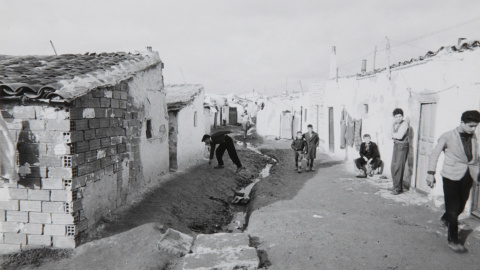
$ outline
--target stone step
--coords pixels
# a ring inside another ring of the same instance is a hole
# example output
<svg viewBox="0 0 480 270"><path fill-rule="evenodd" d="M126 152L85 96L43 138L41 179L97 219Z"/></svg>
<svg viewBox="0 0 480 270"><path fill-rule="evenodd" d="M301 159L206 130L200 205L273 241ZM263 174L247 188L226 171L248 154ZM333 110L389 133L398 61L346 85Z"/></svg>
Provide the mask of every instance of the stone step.
<svg viewBox="0 0 480 270"><path fill-rule="evenodd" d="M185 255L184 266L183 270L205 270L209 269L228 270L238 269L247 270L251 270L258 269L259 264L259 260L256 249L249 246L249 239L248 234L242 233L217 233L219 234L198 235L192 248L193 253Z"/></svg>

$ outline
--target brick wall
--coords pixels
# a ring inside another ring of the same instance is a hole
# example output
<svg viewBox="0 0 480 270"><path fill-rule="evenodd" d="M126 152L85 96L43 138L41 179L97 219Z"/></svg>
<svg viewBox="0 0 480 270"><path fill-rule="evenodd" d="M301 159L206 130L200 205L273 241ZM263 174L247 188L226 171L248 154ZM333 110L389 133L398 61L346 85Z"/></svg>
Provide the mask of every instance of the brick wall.
<svg viewBox="0 0 480 270"><path fill-rule="evenodd" d="M111 87L99 88L75 100L70 105L58 106L40 103L23 105L17 102L3 102L1 110L14 136L18 138L18 146L21 181L17 184L7 184L3 188L8 189L9 199L0 201L0 251L18 250L26 246L51 246L65 248L75 247L77 236L91 228L106 214L119 207L124 205L150 183L153 177L164 174L168 171L168 150L167 117L150 116L159 108L166 113L162 83L152 92L147 106L144 98L131 95L130 79ZM166 150L159 153L167 157L159 158L155 168L151 166L156 160L150 160L148 164L149 179L145 179L141 153L151 149L156 150L160 144ZM156 128L151 139L145 139L145 121L147 117L156 120L151 124ZM133 92L144 91L138 82L134 86Z"/></svg>

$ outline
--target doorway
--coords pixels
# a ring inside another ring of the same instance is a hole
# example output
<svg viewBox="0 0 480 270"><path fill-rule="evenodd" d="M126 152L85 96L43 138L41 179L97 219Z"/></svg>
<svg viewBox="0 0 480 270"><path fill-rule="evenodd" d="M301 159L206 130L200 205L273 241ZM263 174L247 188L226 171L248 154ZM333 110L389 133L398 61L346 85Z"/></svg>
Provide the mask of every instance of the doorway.
<svg viewBox="0 0 480 270"><path fill-rule="evenodd" d="M335 149L334 146L334 112L333 107L329 107L328 109L329 123L329 151L333 153Z"/></svg>
<svg viewBox="0 0 480 270"><path fill-rule="evenodd" d="M432 152L434 147L434 143L436 114L436 103L422 103L420 110L420 119L418 140L417 155L416 177L415 184L416 188L422 191L428 192L431 190L427 185L425 180L427 176L427 172L428 164L429 157Z"/></svg>
<svg viewBox="0 0 480 270"><path fill-rule="evenodd" d="M229 125L237 125L237 108L235 107L230 107L229 110Z"/></svg>
<svg viewBox="0 0 480 270"><path fill-rule="evenodd" d="M292 139L293 137L293 117L291 112L287 111L286 111L281 114L281 136L279 137L286 139Z"/></svg>

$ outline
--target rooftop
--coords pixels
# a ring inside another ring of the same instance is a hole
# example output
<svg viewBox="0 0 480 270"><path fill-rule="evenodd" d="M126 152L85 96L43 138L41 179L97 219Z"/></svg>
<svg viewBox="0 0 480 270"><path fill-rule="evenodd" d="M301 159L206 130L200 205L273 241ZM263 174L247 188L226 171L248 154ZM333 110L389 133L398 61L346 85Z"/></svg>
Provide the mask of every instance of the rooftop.
<svg viewBox="0 0 480 270"><path fill-rule="evenodd" d="M179 110L188 105L203 91L204 87L200 84L176 84L172 85L165 85L164 88L166 93L166 97L167 107L169 111Z"/></svg>
<svg viewBox="0 0 480 270"><path fill-rule="evenodd" d="M70 101L85 94L98 87L114 85L138 72L161 62L157 52L130 53L119 52L115 53L103 53L67 54L55 56L16 56L0 55L0 99L20 99L25 100L32 99L49 102L62 101Z"/></svg>

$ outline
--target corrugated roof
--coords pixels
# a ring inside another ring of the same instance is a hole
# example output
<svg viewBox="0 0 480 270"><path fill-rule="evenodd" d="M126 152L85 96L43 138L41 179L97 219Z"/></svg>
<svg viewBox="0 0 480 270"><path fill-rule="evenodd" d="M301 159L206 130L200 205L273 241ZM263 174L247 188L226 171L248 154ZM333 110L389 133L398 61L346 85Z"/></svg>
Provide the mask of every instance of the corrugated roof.
<svg viewBox="0 0 480 270"><path fill-rule="evenodd" d="M52 101L70 101L85 94L94 89L101 86L114 85L138 72L161 62L157 52L127 53L119 52L117 53L105 53L67 54L55 56L14 56L0 55L0 98L5 99L32 99Z"/></svg>
<svg viewBox="0 0 480 270"><path fill-rule="evenodd" d="M437 51L433 52L434 51L428 51L424 56L420 56L416 58L412 58L408 60L392 64L390 67L392 69L423 61L436 56L443 52L444 53L459 53L470 50L477 50L480 46L480 41L474 40L475 41L465 42L458 46L444 46L440 47ZM357 76L361 77L365 76L369 76L386 70L386 67L381 69L376 69L375 71L371 71L363 74L357 74Z"/></svg>
<svg viewBox="0 0 480 270"><path fill-rule="evenodd" d="M188 105L194 100L196 96L200 94L204 89L203 85L199 84L176 84L174 85L165 85L164 88L166 93L166 97L167 107L169 111L179 110Z"/></svg>

